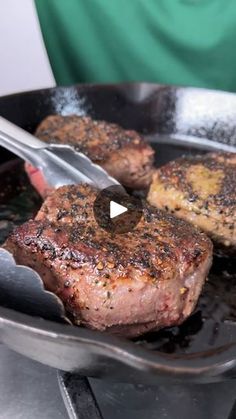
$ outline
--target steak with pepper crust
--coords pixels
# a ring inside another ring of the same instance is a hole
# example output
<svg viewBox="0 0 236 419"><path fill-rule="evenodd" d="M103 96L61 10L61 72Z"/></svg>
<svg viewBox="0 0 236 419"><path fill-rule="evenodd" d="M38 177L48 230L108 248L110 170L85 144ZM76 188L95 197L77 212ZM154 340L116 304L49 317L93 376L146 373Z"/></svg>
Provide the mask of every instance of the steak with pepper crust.
<svg viewBox="0 0 236 419"><path fill-rule="evenodd" d="M210 153L203 156L183 157L169 163L157 170L155 172L148 196L149 203L159 208L170 212L181 218L186 220L199 227L208 234L217 245L218 252L225 253L231 253L236 251L236 154L224 153Z"/></svg>
<svg viewBox="0 0 236 419"><path fill-rule="evenodd" d="M148 187L151 181L152 167L154 155L153 149L144 140L138 133L132 130L125 130L116 124L94 120L89 117L84 117L73 115L69 116L51 115L44 119L38 127L35 134L40 139L45 142L51 143L68 144L74 147L78 151L82 152L94 162L100 165L112 176L125 186L134 189L142 189ZM47 191L47 186L39 172L32 170L32 166L26 164L26 170L33 184L41 195L45 195L44 191Z"/></svg>
<svg viewBox="0 0 236 419"><path fill-rule="evenodd" d="M97 190L87 185L72 185L59 188L48 197L34 220L30 221L15 229L6 242L5 247L12 252L17 262L32 267L41 275L46 288L59 296L75 324L82 324L93 329L105 330L131 337L153 330L182 323L193 311L210 267L212 258L212 244L208 238L188 223L150 206L144 206L142 219L136 227L128 233L113 235L98 226L93 214L93 204L97 195Z"/></svg>

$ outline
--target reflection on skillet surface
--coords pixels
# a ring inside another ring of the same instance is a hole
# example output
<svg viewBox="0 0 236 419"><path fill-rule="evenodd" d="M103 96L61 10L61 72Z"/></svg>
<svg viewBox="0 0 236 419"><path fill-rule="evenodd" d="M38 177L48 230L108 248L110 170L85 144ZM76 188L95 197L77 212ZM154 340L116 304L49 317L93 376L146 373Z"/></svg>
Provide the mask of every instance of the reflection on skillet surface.
<svg viewBox="0 0 236 419"><path fill-rule="evenodd" d="M236 267L235 259L225 259L215 258L209 277L209 279L204 288L198 304L193 315L186 320L181 326L166 329L137 338L136 343L145 347L151 350L156 350L168 353L189 353L206 350L220 343L228 343L230 336L226 336L225 330L221 333L221 322L234 323L236 319ZM0 167L0 242L1 245L15 226L21 224L30 218L34 216L41 204L41 200L31 186L24 172L22 163L17 160L5 164ZM173 158L187 150L176 150L172 147L172 156L168 151L168 159ZM162 161L167 147L165 145L165 150L161 150L158 146L158 154Z"/></svg>
<svg viewBox="0 0 236 419"><path fill-rule="evenodd" d="M41 199L30 184L24 171L22 163L18 160L13 160L0 166L0 244L3 243L15 226L18 226L34 216L41 204Z"/></svg>

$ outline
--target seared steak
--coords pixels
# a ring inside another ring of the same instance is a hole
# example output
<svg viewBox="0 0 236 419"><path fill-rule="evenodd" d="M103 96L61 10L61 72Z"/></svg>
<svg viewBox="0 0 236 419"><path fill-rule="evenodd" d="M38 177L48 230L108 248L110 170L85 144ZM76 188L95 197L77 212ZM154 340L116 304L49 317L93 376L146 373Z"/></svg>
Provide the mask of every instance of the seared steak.
<svg viewBox="0 0 236 419"><path fill-rule="evenodd" d="M97 193L96 189L86 185L61 187L50 195L44 203L36 218L16 228L4 246L13 253L18 263L27 265L39 272L47 289L57 294L61 299L75 324L82 324L94 329L105 330L131 337L139 335L145 332L179 324L193 311L210 267L212 258L212 243L206 236L187 223L150 206L145 206L141 221L133 231L115 236L97 226L93 213L93 206Z"/></svg>
<svg viewBox="0 0 236 419"><path fill-rule="evenodd" d="M148 196L149 203L161 209L164 209L183 219L187 220L199 227L209 235L222 251L231 251L235 252L236 248L236 155L228 153L211 153L204 156L186 157L178 159L169 163L157 170L155 172Z"/></svg>
<svg viewBox="0 0 236 419"><path fill-rule="evenodd" d="M36 136L43 141L51 143L68 144L73 146L79 151L85 154L94 162L102 166L112 176L125 186L135 189L142 189L149 186L151 179L152 166L154 153L153 149L149 146L137 132L130 130L125 130L115 124L94 120L89 117L83 117L74 115L70 116L66 116L52 115L43 120L36 132ZM32 180L32 182L42 195L46 188L43 180L37 172L31 170L28 164L26 170Z"/></svg>

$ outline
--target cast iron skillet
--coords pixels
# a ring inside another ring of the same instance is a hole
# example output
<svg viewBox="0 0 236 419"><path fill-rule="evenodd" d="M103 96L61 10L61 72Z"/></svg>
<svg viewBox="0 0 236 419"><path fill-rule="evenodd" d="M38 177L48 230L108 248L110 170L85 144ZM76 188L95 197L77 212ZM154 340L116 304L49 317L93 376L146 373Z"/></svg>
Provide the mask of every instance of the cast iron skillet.
<svg viewBox="0 0 236 419"><path fill-rule="evenodd" d="M181 327L168 329L142 337L136 342L120 339L105 333L101 333L40 318L24 313L24 308L15 306L13 310L10 300L6 299L0 308L0 326L1 340L11 348L35 360L66 371L76 371L83 375L109 378L113 380L156 383L167 381L213 382L236 377L236 287L235 260L215 258L210 277L194 314ZM208 141L224 145L236 145L236 95L229 93L181 87L141 84L105 85L84 85L50 89L18 94L0 98L0 114L29 131L33 131L39 122L47 115L59 113L64 115L74 113L117 123L124 127L138 130L149 138L156 150L156 165L160 165L180 155L198 152L205 152L204 144ZM0 225L10 210L11 227L14 223L15 212L21 214L20 222L31 215L39 204L36 197L32 198L32 191L22 173L21 165L12 161L1 168L0 192L4 190L0 197ZM177 135L177 139L185 139L189 145L170 145L165 142L169 134ZM5 162L14 157L1 149L1 162ZM157 144L156 139L161 138L162 144Z"/></svg>

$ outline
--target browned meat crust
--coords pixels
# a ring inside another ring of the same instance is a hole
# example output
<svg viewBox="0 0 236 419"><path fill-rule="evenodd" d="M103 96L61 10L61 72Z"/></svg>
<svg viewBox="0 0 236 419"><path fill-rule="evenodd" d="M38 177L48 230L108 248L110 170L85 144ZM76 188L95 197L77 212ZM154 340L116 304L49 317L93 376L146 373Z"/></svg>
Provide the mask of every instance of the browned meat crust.
<svg viewBox="0 0 236 419"><path fill-rule="evenodd" d="M179 217L189 221L198 226L210 236L221 249L220 251L235 252L236 248L236 155L228 153L211 153L204 156L184 157L171 162L162 167L155 172L148 196L149 203L159 208L169 211Z"/></svg>
<svg viewBox="0 0 236 419"><path fill-rule="evenodd" d="M8 239L5 246L12 252L18 262L30 266L41 274L46 288L56 293L62 299L75 324L83 324L93 329L106 330L128 336L135 336L148 331L179 324L191 313L195 306L210 266L212 257L212 245L209 239L189 224L150 206L145 206L143 216L137 227L131 232L114 236L97 226L93 213L93 203L98 191L87 185L61 187L47 198L36 218L17 228Z"/></svg>
<svg viewBox="0 0 236 419"><path fill-rule="evenodd" d="M36 134L42 141L54 143L68 144L73 146L79 151L83 153L106 170L121 183L126 186L135 189L140 189L145 188L150 185L154 151L143 139L137 132L130 130L124 130L118 125L101 121L96 121L88 117L83 117L74 115L68 116L51 115L44 119L37 129Z"/></svg>

